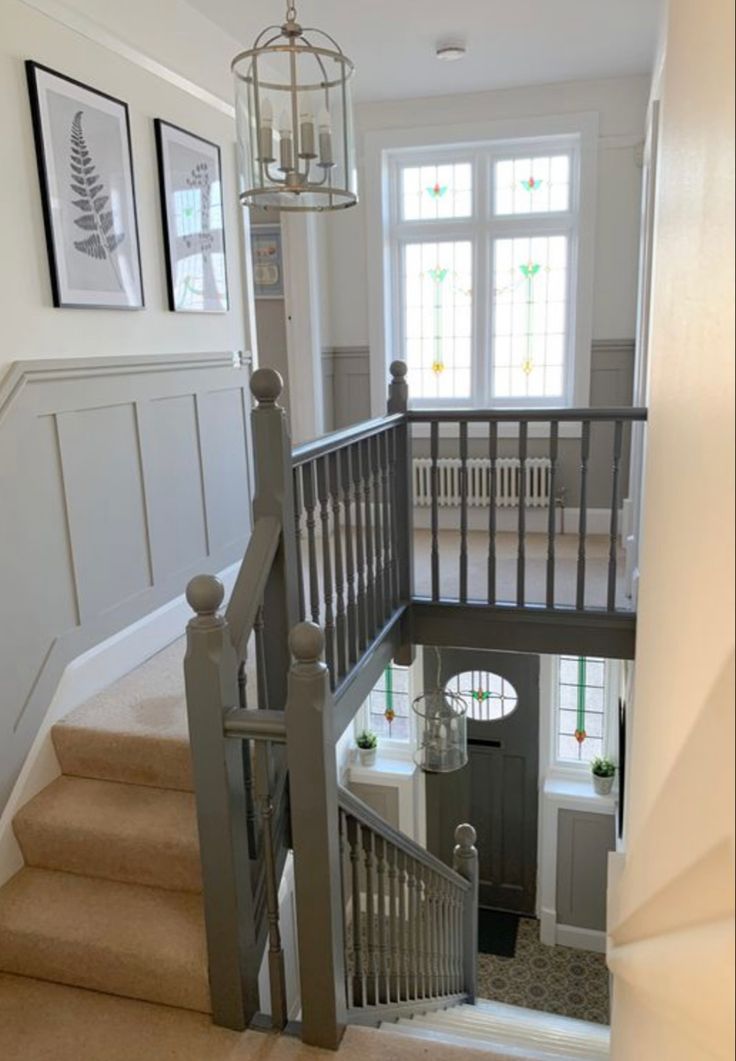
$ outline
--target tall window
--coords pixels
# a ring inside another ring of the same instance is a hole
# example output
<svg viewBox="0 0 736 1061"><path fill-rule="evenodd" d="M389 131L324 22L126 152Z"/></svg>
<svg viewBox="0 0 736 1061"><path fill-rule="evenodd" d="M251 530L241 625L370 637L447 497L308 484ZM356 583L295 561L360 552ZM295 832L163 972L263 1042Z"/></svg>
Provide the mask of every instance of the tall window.
<svg viewBox="0 0 736 1061"><path fill-rule="evenodd" d="M389 741L408 743L411 737L410 672L410 668L391 664L386 669L372 690L358 717L357 723L359 728L366 728L375 732L382 743Z"/></svg>
<svg viewBox="0 0 736 1061"><path fill-rule="evenodd" d="M610 666L604 659L587 657L560 656L558 661L557 684L557 694L556 757L562 763L588 763L596 757L610 754L609 723L609 708L611 679Z"/></svg>
<svg viewBox="0 0 736 1061"><path fill-rule="evenodd" d="M560 405L572 399L574 304L578 218L579 151L576 138L555 138L539 141L392 153L388 230L393 274L391 302L392 351L408 363L412 400L421 404Z"/></svg>

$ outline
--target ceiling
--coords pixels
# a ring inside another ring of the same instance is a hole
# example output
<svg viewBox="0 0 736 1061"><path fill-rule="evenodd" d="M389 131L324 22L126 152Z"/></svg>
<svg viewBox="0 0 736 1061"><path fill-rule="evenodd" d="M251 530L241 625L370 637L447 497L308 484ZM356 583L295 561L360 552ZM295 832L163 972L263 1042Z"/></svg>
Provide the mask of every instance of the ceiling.
<svg viewBox="0 0 736 1061"><path fill-rule="evenodd" d="M539 83L612 77L651 72L654 60L661 0L361 0L299 0L298 19L305 26L319 26L335 37L356 66L354 89L357 100L370 101L460 93ZM283 20L284 0L187 0L195 8L248 47L260 28ZM468 54L457 63L441 63L433 56L436 42L448 38L464 40Z"/></svg>

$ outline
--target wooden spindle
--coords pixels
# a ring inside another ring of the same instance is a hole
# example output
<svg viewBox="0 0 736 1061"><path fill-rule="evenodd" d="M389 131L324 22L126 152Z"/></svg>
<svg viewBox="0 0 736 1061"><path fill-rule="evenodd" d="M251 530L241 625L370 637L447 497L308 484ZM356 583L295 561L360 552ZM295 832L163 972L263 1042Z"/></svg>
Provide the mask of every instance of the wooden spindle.
<svg viewBox="0 0 736 1061"><path fill-rule="evenodd" d="M412 954L411 945L411 933L408 874L407 865L408 860L405 852L397 851L398 863L399 907L399 958L400 962L399 975L399 1001L408 1000L411 996L411 979L412 971L411 958Z"/></svg>
<svg viewBox="0 0 736 1061"><path fill-rule="evenodd" d="M363 947L361 895L362 830L360 825L353 817L348 817L348 838L350 849L352 900L352 950L353 986L352 990L353 1006L363 1006L366 1001L366 983Z"/></svg>
<svg viewBox="0 0 736 1061"><path fill-rule="evenodd" d="M353 496L351 466L351 456L349 447L344 447L339 454L344 500L345 557L347 589L347 654L349 666L357 661L359 655L358 632L358 621L355 586L355 561L352 522L352 508Z"/></svg>
<svg viewBox="0 0 736 1061"><path fill-rule="evenodd" d="M320 624L320 595L316 538L316 499L314 479L314 466L312 461L302 466L302 485L306 518L309 586L310 614L313 622Z"/></svg>
<svg viewBox="0 0 736 1061"><path fill-rule="evenodd" d="M391 507L389 501L389 484L388 480L389 470L388 432L384 431L379 437L379 445L381 476L381 508L383 516L383 584L384 619L389 619L393 611L393 591L391 583L392 575L391 542Z"/></svg>
<svg viewBox="0 0 736 1061"><path fill-rule="evenodd" d="M347 1008L351 1009L354 1005L353 990L353 978L352 965L353 957L348 929L347 913L352 897L351 891L352 877L351 848L348 832L348 826L347 817L344 811L339 810L341 865L343 940L345 976L345 991Z"/></svg>
<svg viewBox="0 0 736 1061"><path fill-rule="evenodd" d="M390 952L388 931L389 927L389 920L387 916L387 874L386 839L376 835L377 903L378 933L377 1002L384 1003L390 1002Z"/></svg>
<svg viewBox="0 0 736 1061"><path fill-rule="evenodd" d="M367 440L370 465L370 477L373 517L375 570L375 614L376 630L380 629L385 619L384 593L383 521L384 515L382 503L380 483L380 464L378 444L378 437L374 435Z"/></svg>
<svg viewBox="0 0 736 1061"><path fill-rule="evenodd" d="M259 709L264 710L269 707L269 694L267 678L266 657L264 633L264 623L263 608L259 607L254 623L254 633L256 668L257 700Z"/></svg>
<svg viewBox="0 0 736 1061"><path fill-rule="evenodd" d="M546 608L553 608L555 601L555 556L556 534L556 516L557 512L556 499L556 488L558 461L558 449L559 423L555 420L550 423L550 446L549 450L550 466L548 522L546 584Z"/></svg>
<svg viewBox="0 0 736 1061"><path fill-rule="evenodd" d="M408 919L410 944L409 949L409 978L408 999L414 999L419 998L422 984L421 965L421 927L419 921L418 887L416 863L407 857L408 887L408 899L409 915Z"/></svg>
<svg viewBox="0 0 736 1061"><path fill-rule="evenodd" d="M526 474L528 421L519 421L519 478L518 501L518 540L517 563L517 607L524 607L525 601L525 580L526 562L525 558L526 510Z"/></svg>
<svg viewBox="0 0 736 1061"><path fill-rule="evenodd" d="M281 941L276 861L273 832L273 805L270 787L270 745L264 741L254 741L254 791L260 811L268 932L268 964L271 999L271 1022L273 1029L285 1028L288 1018L285 979L284 955Z"/></svg>
<svg viewBox="0 0 736 1061"><path fill-rule="evenodd" d="M498 435L498 421L491 421L489 425L489 525L488 568L488 605L495 605L496 601L496 526L497 522L496 505L497 481Z"/></svg>
<svg viewBox="0 0 736 1061"><path fill-rule="evenodd" d="M341 516L344 496L342 481L339 450L329 454L329 488L332 505L333 541L336 607L336 667L337 677L342 677L347 671L347 619L346 614Z"/></svg>
<svg viewBox="0 0 736 1061"><path fill-rule="evenodd" d="M302 531L303 503L301 483L301 468L296 466L293 470L294 512L294 518L296 545L295 551L298 595L298 612L300 620L306 619L302 545Z"/></svg>
<svg viewBox="0 0 736 1061"><path fill-rule="evenodd" d="M439 476L438 464L439 448L439 422L432 421L430 431L431 481L431 595L433 601L438 601L440 597L440 577L438 531Z"/></svg>
<svg viewBox="0 0 736 1061"><path fill-rule="evenodd" d="M614 611L616 602L617 545L618 531L619 482L623 435L623 420L616 420L614 429L611 508L610 517L609 540L608 580L607 591L607 611Z"/></svg>
<svg viewBox="0 0 736 1061"><path fill-rule="evenodd" d="M363 832L364 864L366 888L366 966L367 1000L368 1004L376 1005L378 1001L378 951L376 935L376 895L375 872L376 868L375 849L375 835L371 829L365 828Z"/></svg>
<svg viewBox="0 0 736 1061"><path fill-rule="evenodd" d="M368 644L372 641L376 631L375 586L373 521L370 483L371 477L370 467L369 440L364 440L358 444L361 455L361 479L360 484L363 508L364 541L366 574L366 618L367 638Z"/></svg>
<svg viewBox="0 0 736 1061"><path fill-rule="evenodd" d="M329 485L329 470L327 457L322 457L317 462L317 486L320 516L322 543L322 593L324 605L324 619L325 657L330 674L330 682L333 689L335 685L335 623L334 612L330 522Z"/></svg>
<svg viewBox="0 0 736 1061"><path fill-rule="evenodd" d="M363 527L361 475L361 463L360 444L357 443L350 447L353 479L353 490L355 506L355 524L357 579L358 648L360 653L368 644L366 602L366 584L365 547Z"/></svg>
<svg viewBox="0 0 736 1061"><path fill-rule="evenodd" d="M576 606L577 610L583 610L585 605L586 540L587 530L587 488L588 466L590 451L591 422L585 419L582 426L580 476L580 500L577 571Z"/></svg>
<svg viewBox="0 0 736 1061"><path fill-rule="evenodd" d="M389 918L388 931L389 965L387 997L387 1002L400 1002L400 927L398 907L398 897L399 877L397 859L397 850L395 845L387 842L386 846L388 869L388 892Z"/></svg>
<svg viewBox="0 0 736 1061"><path fill-rule="evenodd" d="M460 502L460 560L459 583L459 598L461 603L467 603L467 580L468 558L467 548L468 520L468 475L467 470L468 448L468 426L467 421L461 421L459 425L459 444L460 466L459 472Z"/></svg>

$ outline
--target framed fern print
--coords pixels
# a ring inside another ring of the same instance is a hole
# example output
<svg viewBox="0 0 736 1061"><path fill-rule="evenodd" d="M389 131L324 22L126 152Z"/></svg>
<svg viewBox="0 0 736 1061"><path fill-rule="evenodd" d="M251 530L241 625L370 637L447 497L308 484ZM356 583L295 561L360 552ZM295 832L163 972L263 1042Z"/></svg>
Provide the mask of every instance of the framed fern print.
<svg viewBox="0 0 736 1061"><path fill-rule="evenodd" d="M127 104L30 60L26 62L54 307L137 309L144 306L128 112Z"/></svg>
<svg viewBox="0 0 736 1061"><path fill-rule="evenodd" d="M160 119L155 119L163 229L167 261L167 279L169 307L172 311L216 313L228 311L228 295L220 150L217 145Z"/></svg>

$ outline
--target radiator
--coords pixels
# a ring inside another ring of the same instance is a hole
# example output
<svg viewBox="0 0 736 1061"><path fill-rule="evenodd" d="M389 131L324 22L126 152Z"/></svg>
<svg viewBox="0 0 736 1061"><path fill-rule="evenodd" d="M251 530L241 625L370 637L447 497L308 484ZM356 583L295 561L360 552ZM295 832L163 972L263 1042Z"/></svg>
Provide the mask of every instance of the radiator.
<svg viewBox="0 0 736 1061"><path fill-rule="evenodd" d="M525 463L525 505L531 508L540 508L549 506L551 461L547 458L528 458ZM496 462L496 505L501 508L518 506L520 493L520 461L516 458L498 458ZM461 462L459 458L441 458L437 460L438 505L442 507L459 506L461 499ZM490 502L490 460L486 458L475 458L466 460L467 482L467 502L469 507L488 507ZM413 491L414 505L418 507L430 507L432 503L432 458L413 458Z"/></svg>

